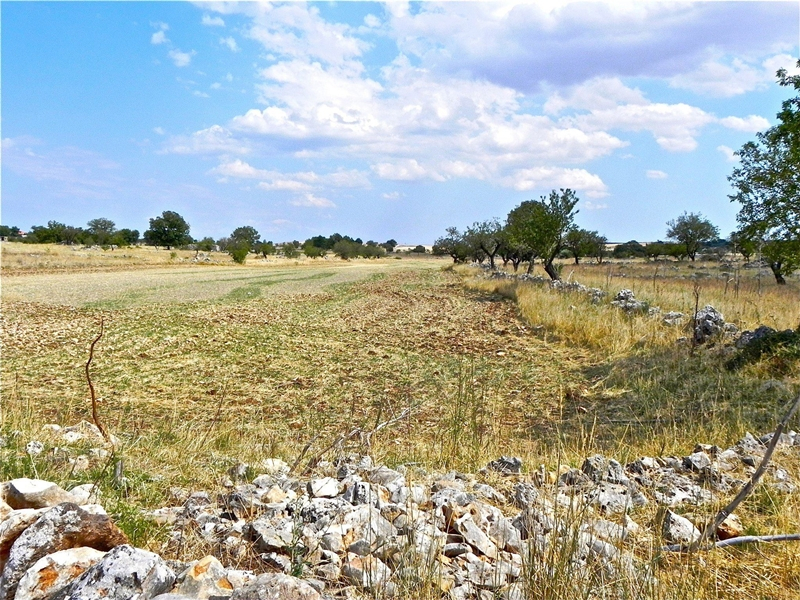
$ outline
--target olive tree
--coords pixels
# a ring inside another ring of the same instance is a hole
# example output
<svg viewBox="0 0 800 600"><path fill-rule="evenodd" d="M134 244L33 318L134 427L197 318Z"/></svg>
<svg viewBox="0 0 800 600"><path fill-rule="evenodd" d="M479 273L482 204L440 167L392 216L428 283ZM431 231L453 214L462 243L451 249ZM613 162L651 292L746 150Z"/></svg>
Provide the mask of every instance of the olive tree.
<svg viewBox="0 0 800 600"><path fill-rule="evenodd" d="M150 228L144 233L144 239L148 244L156 246L165 246L168 250L173 247L183 245L191 241L189 235L190 227L183 217L176 212L172 211L164 211L161 216L149 219Z"/></svg>
<svg viewBox="0 0 800 600"><path fill-rule="evenodd" d="M572 226L574 217L577 212L575 208L579 200L574 190L568 189L554 190L547 196L543 196L538 200L525 201L508 214L506 227L510 242L514 245L528 248L531 253L531 263L536 258L540 258L546 272L552 280L560 279L560 275L554 264L554 260L565 247L565 237Z"/></svg>
<svg viewBox="0 0 800 600"><path fill-rule="evenodd" d="M777 115L778 124L756 135L756 140L748 142L737 152L740 162L728 179L735 191L729 198L741 205L737 218L744 238L760 241L763 257L768 261L778 284L785 284L785 276L800 266L800 75L790 76L783 68L777 72L779 86L794 88L798 94L782 103L781 110Z"/></svg>
<svg viewBox="0 0 800 600"><path fill-rule="evenodd" d="M706 219L699 213L684 213L676 219L668 222L667 237L685 246L687 256L694 262L697 253L705 242L715 240L719 234L719 229Z"/></svg>

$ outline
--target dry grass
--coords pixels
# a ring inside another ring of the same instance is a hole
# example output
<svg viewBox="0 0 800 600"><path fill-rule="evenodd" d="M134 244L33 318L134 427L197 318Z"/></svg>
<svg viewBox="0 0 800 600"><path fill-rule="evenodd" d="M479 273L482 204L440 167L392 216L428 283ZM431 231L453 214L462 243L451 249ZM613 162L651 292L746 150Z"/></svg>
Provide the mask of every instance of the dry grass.
<svg viewBox="0 0 800 600"><path fill-rule="evenodd" d="M306 458L318 456L339 435L357 426L367 430L409 408L412 416L366 440L354 439L342 449L371 453L377 461L390 464L414 462L429 469L475 470L501 453L521 456L529 469L579 466L585 456L600 451L624 461L642 455L687 454L697 441L729 446L748 429L760 434L772 427L789 391L761 386L768 379L782 379L789 388L798 384L796 364L763 360L734 373L724 369L725 352L719 347L695 351L675 341L687 331L663 326L658 318L628 315L573 294L556 294L543 287L465 278L473 271L440 271L441 262L404 260L309 265L187 266L87 274L82 264L60 273L21 275L3 279L2 430L23 432L0 456L4 476L44 474L68 484L103 475L104 464L85 475L70 473L49 459L28 460L21 448L33 436L55 445L58 441L40 430L44 423L72 424L89 415L88 393L82 369L101 316L108 332L98 345L92 371L105 425L119 436L131 487L113 509L139 542L158 547L163 537L138 516L137 506L166 505L169 487L218 490L228 468L239 461L255 464L272 455L292 462L313 439ZM639 542L633 550L654 569L661 585L648 590L628 586L628 597L677 598L791 597L800 580L800 564L791 545L725 550L701 556L657 556L655 540ZM711 303L744 328L764 323L778 328L795 327L800 316L796 283L784 289L742 275L737 288L713 277L701 279L700 304ZM653 276L653 264L577 268L571 278L615 292L626 286L662 309L691 312L694 280L678 278L690 271ZM751 533L800 531L798 498L759 490L739 512ZM795 453L776 457L797 481L800 467ZM578 581L565 581L550 597L573 597ZM654 507L633 515L643 526L654 526Z"/></svg>

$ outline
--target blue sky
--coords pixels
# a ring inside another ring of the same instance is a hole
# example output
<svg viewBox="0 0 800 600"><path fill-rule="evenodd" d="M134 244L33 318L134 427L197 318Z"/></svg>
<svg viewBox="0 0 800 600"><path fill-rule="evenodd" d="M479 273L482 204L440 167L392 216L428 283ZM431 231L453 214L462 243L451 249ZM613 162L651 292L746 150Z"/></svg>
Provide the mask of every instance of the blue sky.
<svg viewBox="0 0 800 600"><path fill-rule="evenodd" d="M338 232L380 241L393 237L402 243L430 243L450 225L461 226L505 214L519 203L563 186L576 189L581 200L577 223L617 241L663 239L667 221L685 211L702 212L727 234L735 227L736 205L729 202L727 177L736 163L731 153L770 125L788 91L775 85L775 70L796 64L800 37L800 6L797 2L573 3L552 0L533 3L344 3L2 2L2 223L26 228L52 220L83 226L91 218L107 217L124 227L146 230L149 218L171 209L185 216L195 237L223 237L242 224L256 227L267 240L282 241Z"/></svg>

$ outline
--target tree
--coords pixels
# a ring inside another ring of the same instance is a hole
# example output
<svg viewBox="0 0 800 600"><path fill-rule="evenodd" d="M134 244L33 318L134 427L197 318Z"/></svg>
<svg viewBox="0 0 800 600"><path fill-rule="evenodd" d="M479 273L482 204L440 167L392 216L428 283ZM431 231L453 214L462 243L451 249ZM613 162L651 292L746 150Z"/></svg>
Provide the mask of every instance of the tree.
<svg viewBox="0 0 800 600"><path fill-rule="evenodd" d="M553 263L555 259L564 247L564 238L571 227L576 213L575 207L579 200L573 189L562 189L558 192L554 189L548 197L543 196L537 201L525 201L509 213L506 225L511 243L528 247L532 254L531 261L536 258L541 258L545 270L553 281L561 278Z"/></svg>
<svg viewBox="0 0 800 600"><path fill-rule="evenodd" d="M780 265L777 270L773 269L778 285L785 283L785 276L800 264L800 93L783 102L777 116L778 124L756 135L756 140L746 143L737 153L741 162L728 179L736 192L728 198L741 204L737 218L744 236L752 240L759 240L763 243L762 252L770 264ZM778 84L783 87L791 87L800 92L800 75L788 76L786 70L782 69L777 72Z"/></svg>
<svg viewBox="0 0 800 600"><path fill-rule="evenodd" d="M105 218L98 218L90 220L87 224L87 228L86 231L92 236L97 244L101 245L105 245L109 244L113 235L116 231L116 225L112 220Z"/></svg>
<svg viewBox="0 0 800 600"><path fill-rule="evenodd" d="M204 238L195 243L195 248L200 251L209 252L213 250L215 245L216 245L214 239L210 237L204 237Z"/></svg>
<svg viewBox="0 0 800 600"><path fill-rule="evenodd" d="M255 251L261 253L264 258L267 258L268 255L272 255L276 253L276 249L272 241L270 241L259 243L255 248Z"/></svg>
<svg viewBox="0 0 800 600"><path fill-rule="evenodd" d="M110 239L110 243L120 246L128 246L137 244L139 240L140 235L138 230L133 230L125 228L117 231Z"/></svg>
<svg viewBox="0 0 800 600"><path fill-rule="evenodd" d="M0 236L9 238L14 237L19 237L21 231L19 227L13 226L6 226L0 225Z"/></svg>
<svg viewBox="0 0 800 600"><path fill-rule="evenodd" d="M590 231L573 227L567 233L565 237L565 247L569 250L578 266L580 257L589 256L597 259L598 263L602 262L602 258L607 240L596 231Z"/></svg>
<svg viewBox="0 0 800 600"><path fill-rule="evenodd" d="M745 261L749 261L751 256L757 251L758 245L756 241L749 237L743 231L733 231L729 237L729 242L734 252L737 252L742 255Z"/></svg>
<svg viewBox="0 0 800 600"><path fill-rule="evenodd" d="M313 258L324 257L328 249L314 245L308 241L303 245L303 253L308 257Z"/></svg>
<svg viewBox="0 0 800 600"><path fill-rule="evenodd" d="M668 221L667 237L676 241L684 245L686 249L686 253L694 263L696 255L704 243L716 239L719 234L719 229L706 219L699 213L684 213L675 220Z"/></svg>
<svg viewBox="0 0 800 600"><path fill-rule="evenodd" d="M785 285L786 281L785 277L800 268L800 240L791 241L783 240L769 240L764 243L761 248L762 257L765 259L772 271L778 285Z"/></svg>
<svg viewBox="0 0 800 600"><path fill-rule="evenodd" d="M475 223L472 227L468 228L465 235L468 240L468 244L474 248L473 254L478 254L478 258L488 257L491 269L495 269L495 257L498 253L503 243L503 228L499 221L494 219Z"/></svg>
<svg viewBox="0 0 800 600"><path fill-rule="evenodd" d="M164 211L161 216L149 219L149 228L144 234L145 242L151 245L158 246L165 246L168 250L175 246L179 246L188 243L190 227L183 217L176 212L172 211Z"/></svg>
<svg viewBox="0 0 800 600"><path fill-rule="evenodd" d="M390 239L380 245L386 250L387 253L392 253L397 245L397 241L393 239Z"/></svg>
<svg viewBox="0 0 800 600"><path fill-rule="evenodd" d="M260 241L260 235L254 227L250 226L243 226L235 229L229 237L233 241L245 243L248 247L250 249L254 248Z"/></svg>
<svg viewBox="0 0 800 600"><path fill-rule="evenodd" d="M238 240L231 240L227 247L227 252L237 264L244 264L250 251L250 247L246 241Z"/></svg>
<svg viewBox="0 0 800 600"><path fill-rule="evenodd" d="M420 254L424 254L428 251L427 250L424 245L418 245L409 251L412 253Z"/></svg>
<svg viewBox="0 0 800 600"><path fill-rule="evenodd" d="M454 263L464 262L470 256L470 250L464 239L464 236L460 233L456 227L450 227L446 229L446 235L435 240L433 248L433 254L438 255L448 255L453 259Z"/></svg>

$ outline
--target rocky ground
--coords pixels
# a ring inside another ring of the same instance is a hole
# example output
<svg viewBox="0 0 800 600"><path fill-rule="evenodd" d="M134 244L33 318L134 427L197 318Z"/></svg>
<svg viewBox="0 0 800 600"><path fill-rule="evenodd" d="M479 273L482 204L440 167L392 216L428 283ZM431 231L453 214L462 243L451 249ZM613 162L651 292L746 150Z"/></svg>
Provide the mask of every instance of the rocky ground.
<svg viewBox="0 0 800 600"><path fill-rule="evenodd" d="M601 455L588 456L580 468L526 469L516 457L500 457L478 473L429 473L412 465L389 468L363 456L343 456L333 462L321 462L301 477L280 459L267 459L257 465L236 464L229 472L229 479L216 494L172 489L172 504L146 513L146 517L170 529L161 555L180 556L192 544L210 551L206 557L186 563L134 547L106 513L96 489L90 483L67 491L47 480L15 479L0 486L0 600L32 600L126 598L170 600L229 598L240 600L387 597L424 597L521 599L528 597L537 573L567 572L573 577L592 579L605 586L655 586L651 564L641 549L657 550L664 542L686 546L697 540L717 504L736 493L755 470L772 435L757 438L749 434L728 450L700 443L686 456L642 457L626 465ZM761 484L791 495L797 488L779 462L800 452L800 436L790 431L777 442L778 452ZM64 445L96 438L99 447L71 461L87 463L106 452L94 427L86 422L77 427L49 430L63 438ZM743 535L743 526L732 514L718 531L719 540ZM657 519L636 523L645 507L658 506ZM43 452L42 443L30 441L28 453Z"/></svg>

